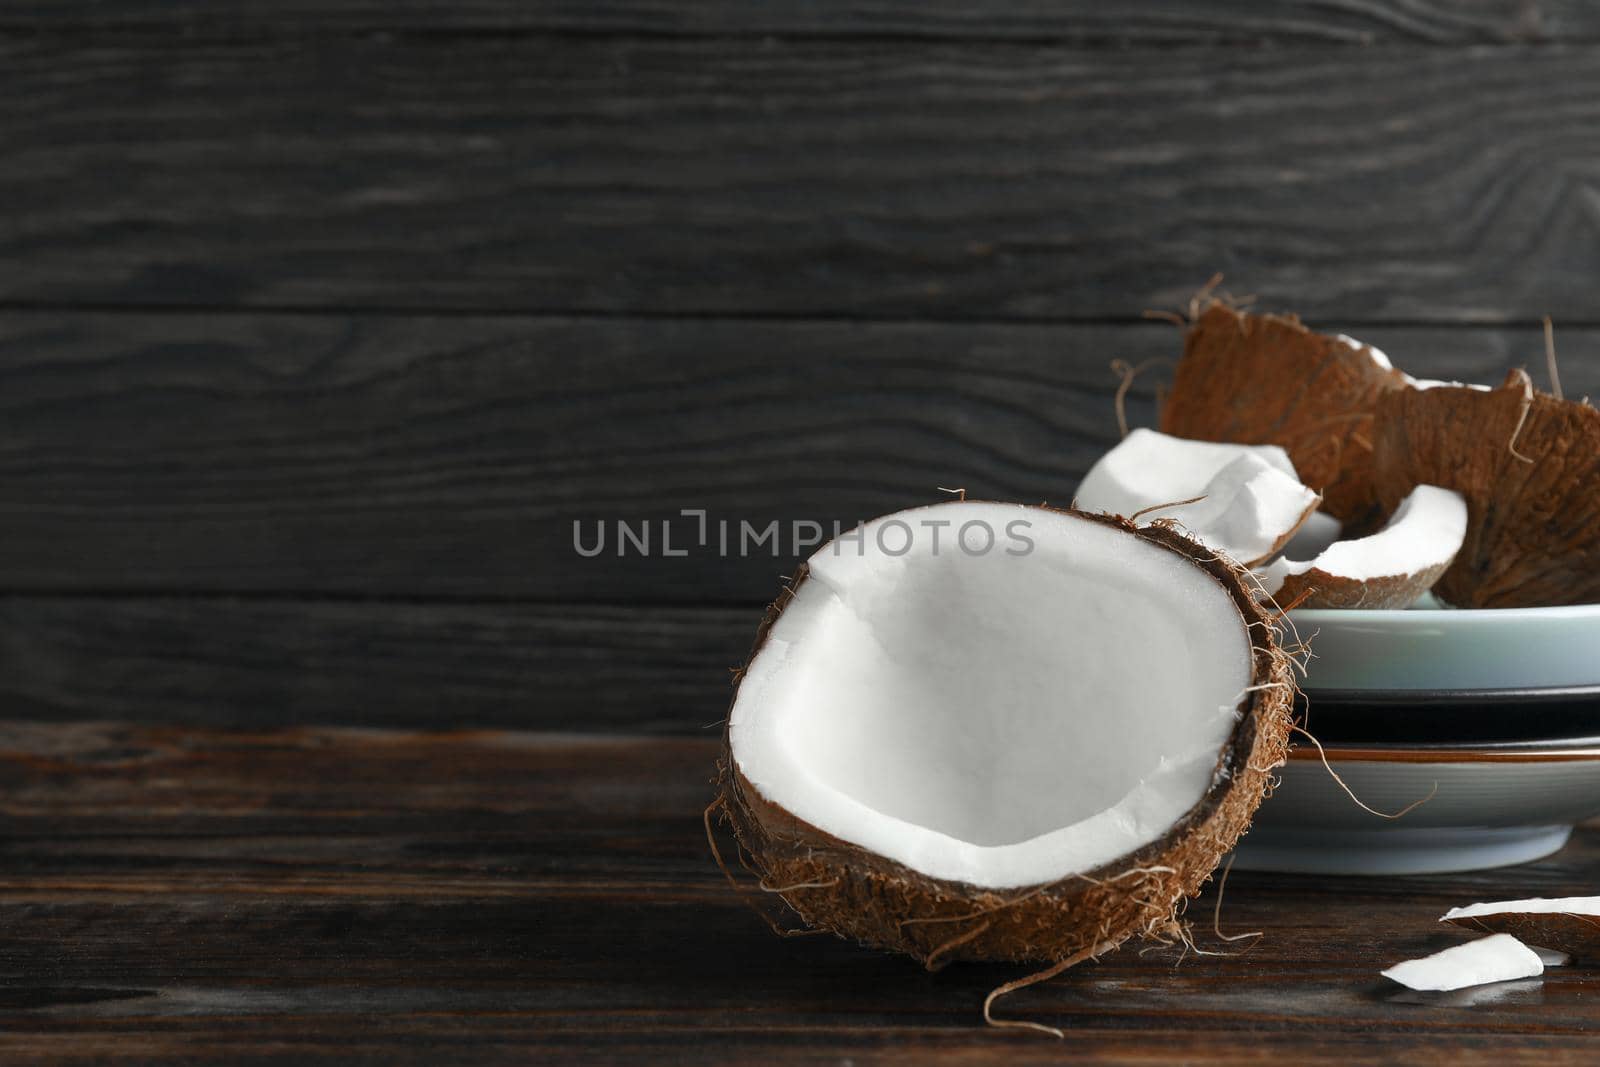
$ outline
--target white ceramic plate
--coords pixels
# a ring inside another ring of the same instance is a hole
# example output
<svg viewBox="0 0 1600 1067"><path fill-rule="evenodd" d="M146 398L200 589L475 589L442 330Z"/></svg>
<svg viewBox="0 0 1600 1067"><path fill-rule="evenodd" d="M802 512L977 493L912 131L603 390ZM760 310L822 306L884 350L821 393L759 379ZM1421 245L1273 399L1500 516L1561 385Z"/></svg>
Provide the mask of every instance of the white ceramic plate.
<svg viewBox="0 0 1600 1067"><path fill-rule="evenodd" d="M1432 798L1398 819L1385 819L1362 810L1332 780L1313 745L1299 745L1282 772L1282 784L1259 810L1254 825L1237 850L1240 869L1335 874L1414 874L1472 870L1532 861L1562 848L1576 823L1600 813L1600 737L1560 741L1466 745L1344 745L1327 748L1330 763L1361 801L1380 811L1395 812L1430 794Z"/></svg>
<svg viewBox="0 0 1600 1067"><path fill-rule="evenodd" d="M1314 609L1293 611L1289 616L1302 639L1310 639L1313 655L1303 685L1308 690L1497 689L1521 690L1600 685L1600 604L1546 608L1466 610L1418 608L1404 611Z"/></svg>

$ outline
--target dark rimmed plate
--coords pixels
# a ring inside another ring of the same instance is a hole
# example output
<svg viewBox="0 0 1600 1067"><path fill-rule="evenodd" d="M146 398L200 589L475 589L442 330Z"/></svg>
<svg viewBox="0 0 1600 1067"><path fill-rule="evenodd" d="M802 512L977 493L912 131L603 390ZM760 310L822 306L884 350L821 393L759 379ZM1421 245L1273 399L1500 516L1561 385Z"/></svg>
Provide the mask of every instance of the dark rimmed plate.
<svg viewBox="0 0 1600 1067"><path fill-rule="evenodd" d="M1600 735L1600 686L1529 689L1313 690L1297 698L1297 717L1325 744L1460 744L1558 741Z"/></svg>

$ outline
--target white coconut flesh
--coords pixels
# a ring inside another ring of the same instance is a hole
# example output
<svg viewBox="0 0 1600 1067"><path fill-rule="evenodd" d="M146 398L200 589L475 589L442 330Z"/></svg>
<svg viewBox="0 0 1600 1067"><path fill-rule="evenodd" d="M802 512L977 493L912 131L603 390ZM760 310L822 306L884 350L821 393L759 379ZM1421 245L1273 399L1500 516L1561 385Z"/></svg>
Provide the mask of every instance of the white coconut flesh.
<svg viewBox="0 0 1600 1067"><path fill-rule="evenodd" d="M1537 976L1543 973L1544 965L1539 955L1509 934L1497 934L1447 949L1429 956L1400 963L1381 972L1384 976L1415 991L1449 991L1477 985Z"/></svg>
<svg viewBox="0 0 1600 1067"><path fill-rule="evenodd" d="M1243 619L1225 588L1198 565L1119 528L1079 517L1012 505L960 501L886 516L862 527L861 537L824 545L741 680L728 727L735 767L764 798L829 834L933 878L998 889L1049 883L1103 866L1163 837L1210 789L1252 676L1252 650ZM975 555L957 543L984 544L994 532L995 548ZM944 523L937 546L924 522ZM1011 531L1032 542L1026 552Z"/></svg>
<svg viewBox="0 0 1600 1067"><path fill-rule="evenodd" d="M1369 537L1334 542L1308 559L1293 558L1300 550L1313 548L1316 542L1310 538L1300 547L1292 540L1281 557L1256 571L1264 592L1270 596L1280 590L1288 576L1317 571L1355 583L1380 578L1419 574L1431 568L1446 566L1459 551L1465 536L1467 520L1466 504L1460 493L1434 486L1418 486L1402 502L1384 528Z"/></svg>
<svg viewBox="0 0 1600 1067"><path fill-rule="evenodd" d="M1486 385L1431 379L1418 379L1403 371L1401 375L1408 385L1419 390L1425 390L1442 387L1453 388L1464 388L1479 391L1489 391L1490 387ZM1374 346L1366 344L1346 335L1339 335L1337 339L1356 350L1367 350L1372 361L1383 370L1395 370L1394 365L1388 356L1381 350Z"/></svg>
<svg viewBox="0 0 1600 1067"><path fill-rule="evenodd" d="M1090 469L1074 498L1078 508L1131 518L1151 508L1140 520L1173 519L1200 542L1247 566L1275 553L1317 506L1317 493L1299 482L1287 453L1279 446L1230 444L1189 440L1138 428Z"/></svg>

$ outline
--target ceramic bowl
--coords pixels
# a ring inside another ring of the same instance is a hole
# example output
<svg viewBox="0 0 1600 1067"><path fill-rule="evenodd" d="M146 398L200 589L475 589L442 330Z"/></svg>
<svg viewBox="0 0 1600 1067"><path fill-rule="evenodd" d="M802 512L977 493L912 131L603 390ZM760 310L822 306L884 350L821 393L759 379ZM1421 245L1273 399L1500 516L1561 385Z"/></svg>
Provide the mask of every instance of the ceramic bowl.
<svg viewBox="0 0 1600 1067"><path fill-rule="evenodd" d="M1469 610L1416 608L1409 610L1297 610L1288 615L1301 639L1309 639L1313 653L1303 685L1308 690L1514 690L1600 686L1600 604L1546 608Z"/></svg>
<svg viewBox="0 0 1600 1067"><path fill-rule="evenodd" d="M1250 869L1330 874L1394 875L1462 871L1529 862L1562 848L1576 823L1600 812L1600 736L1585 738L1506 742L1410 744L1338 744L1326 746L1328 762L1356 796L1373 809L1393 813L1428 798L1398 819L1386 819L1363 810L1334 782L1314 746L1302 743L1283 770L1281 785L1258 811L1254 825L1238 848L1237 867Z"/></svg>
<svg viewBox="0 0 1600 1067"><path fill-rule="evenodd" d="M1425 796L1430 799L1398 819L1385 819L1362 810L1329 775L1315 747L1302 740L1239 851L1240 867L1326 874L1404 874L1470 870L1530 861L1562 847L1576 822L1600 814L1600 604L1532 609L1460 610L1421 606L1407 611L1301 610L1289 614L1300 637L1312 641L1300 714L1326 746L1329 764L1363 802L1379 811L1396 812Z"/></svg>

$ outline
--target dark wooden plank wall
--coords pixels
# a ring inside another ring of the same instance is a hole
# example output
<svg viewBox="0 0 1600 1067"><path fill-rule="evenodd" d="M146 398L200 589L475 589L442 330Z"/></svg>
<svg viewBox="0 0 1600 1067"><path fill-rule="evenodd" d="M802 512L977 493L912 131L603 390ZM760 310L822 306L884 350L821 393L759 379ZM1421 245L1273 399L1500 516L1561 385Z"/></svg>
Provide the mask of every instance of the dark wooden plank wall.
<svg viewBox="0 0 1600 1067"><path fill-rule="evenodd" d="M992 12L957 3L261 4L9 4L0 25L0 453L0 692L18 715L242 725L283 722L697 733L722 714L727 674L791 558L576 558L572 521L661 519L693 506L736 521L851 520L936 497L939 485L1010 498L1066 500L1087 462L1115 438L1110 361L1173 353L1177 335L1139 312L1180 302L1216 269L1264 301L1373 340L1418 373L1489 379L1513 363L1542 364L1537 316L1556 313L1568 390L1600 393L1600 214L1600 21L1585 4L1233 4L1023 5ZM1135 389L1133 415L1149 420L1153 384Z"/></svg>
<svg viewBox="0 0 1600 1067"><path fill-rule="evenodd" d="M1093 0L1022 0L1009 4L978 5L955 0L811 0L793 4L747 3L736 0L555 0L534 4L508 0L342 0L335 4L262 0L67 0L53 4L25 1L7 5L3 25L31 30L88 27L243 31L262 30L501 30L698 35L765 34L843 36L953 37L960 39L1049 39L1195 43L1276 41L1354 43L1491 43L1594 39L1600 18L1584 0L1464 0L1443 4L1390 0L1363 3L1329 3L1316 0L1222 0L1202 5L1176 0L1126 0L1113 6Z"/></svg>
<svg viewBox="0 0 1600 1067"><path fill-rule="evenodd" d="M9 89L0 103L0 197L9 214L0 242L0 298L13 304L481 310L553 313L1122 321L1179 301L1219 268L1270 302L1338 321L1512 322L1547 312L1572 321L1592 315L1595 159L1600 151L1600 49L1587 44L1534 47L1095 47L1037 43L713 38L568 37L563 35L259 37L216 41L157 34L97 43L57 34L0 40Z"/></svg>

